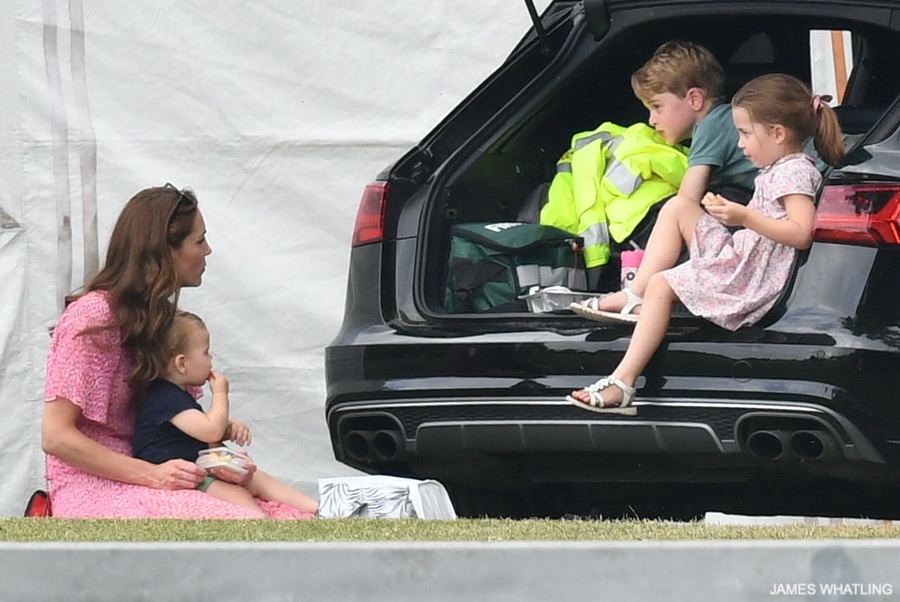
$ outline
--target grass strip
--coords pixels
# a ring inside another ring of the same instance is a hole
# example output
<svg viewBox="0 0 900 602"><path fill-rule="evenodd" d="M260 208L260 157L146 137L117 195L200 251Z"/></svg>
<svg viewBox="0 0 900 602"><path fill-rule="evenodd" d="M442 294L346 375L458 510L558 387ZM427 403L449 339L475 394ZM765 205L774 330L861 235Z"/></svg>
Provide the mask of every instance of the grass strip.
<svg viewBox="0 0 900 602"><path fill-rule="evenodd" d="M255 542L366 542L561 541L630 541L860 539L900 538L900 527L895 524L873 525L824 525L796 524L780 526L734 526L711 525L700 522L684 523L633 520L607 521L460 519L455 521L338 519L297 521L246 520L93 520L0 518L0 541L9 542L207 542L230 541Z"/></svg>

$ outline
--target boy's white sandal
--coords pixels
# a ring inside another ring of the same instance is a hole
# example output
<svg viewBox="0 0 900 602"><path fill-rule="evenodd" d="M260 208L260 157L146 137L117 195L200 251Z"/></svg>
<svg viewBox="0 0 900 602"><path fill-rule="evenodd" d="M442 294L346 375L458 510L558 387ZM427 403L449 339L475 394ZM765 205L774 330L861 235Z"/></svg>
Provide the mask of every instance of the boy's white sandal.
<svg viewBox="0 0 900 602"><path fill-rule="evenodd" d="M588 411L632 415L636 414L636 409L631 406L636 393L636 388L628 385L618 378L611 375L602 378L584 389L589 395L589 399L587 403L568 395L567 400L579 407ZM600 392L612 386L618 387L623 393L623 400L617 405L606 405Z"/></svg>
<svg viewBox="0 0 900 602"><path fill-rule="evenodd" d="M619 312L612 312L599 309L599 301L602 297L593 297L581 302L574 302L570 304L570 309L575 313L592 320L603 322L613 322L636 323L638 319L638 314L632 313L634 309L643 303L643 298L638 295L628 288L623 288L622 291L626 296L626 303Z"/></svg>

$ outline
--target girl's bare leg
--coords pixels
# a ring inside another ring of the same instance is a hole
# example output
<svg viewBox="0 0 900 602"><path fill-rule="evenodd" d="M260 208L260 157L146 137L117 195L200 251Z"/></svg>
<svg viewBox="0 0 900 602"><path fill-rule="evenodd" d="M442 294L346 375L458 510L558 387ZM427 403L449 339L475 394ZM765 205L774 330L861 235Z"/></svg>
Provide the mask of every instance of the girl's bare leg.
<svg viewBox="0 0 900 602"><path fill-rule="evenodd" d="M677 297L662 274L657 273L650 277L645 293L643 309L623 359L611 374L632 387L660 345L667 331L673 305ZM618 405L623 400L623 391L614 385L605 389L601 393L605 405ZM590 400L590 394L583 389L571 393L572 397L587 404Z"/></svg>
<svg viewBox="0 0 900 602"><path fill-rule="evenodd" d="M676 196L665 203L652 230L640 265L630 289L639 296L643 297L652 276L675 265L681 253L683 245L690 245L696 224L704 211L695 201L681 196ZM628 303L624 293L619 292L603 297L599 302L599 309L606 311L619 311ZM640 306L634 310L638 314L641 310Z"/></svg>
<svg viewBox="0 0 900 602"><path fill-rule="evenodd" d="M318 508L318 503L301 492L277 480L261 470L257 470L246 487L252 495L266 501L276 501L294 507L302 512L315 513Z"/></svg>
<svg viewBox="0 0 900 602"><path fill-rule="evenodd" d="M255 502L253 496L247 489L242 486L218 480L214 480L209 486L205 492L219 499L254 510L262 517L267 516Z"/></svg>

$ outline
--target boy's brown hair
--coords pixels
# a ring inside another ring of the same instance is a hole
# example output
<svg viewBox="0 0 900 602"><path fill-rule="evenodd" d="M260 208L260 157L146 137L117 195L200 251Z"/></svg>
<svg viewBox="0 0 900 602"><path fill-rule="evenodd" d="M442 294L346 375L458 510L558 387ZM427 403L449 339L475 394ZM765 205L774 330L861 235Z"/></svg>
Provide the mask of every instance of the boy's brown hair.
<svg viewBox="0 0 900 602"><path fill-rule="evenodd" d="M722 97L725 79L724 72L720 64L710 51L701 45L686 41L669 41L660 46L646 63L632 75L631 84L635 94L640 100L647 100L653 95L669 92L681 98L685 97L689 88L701 88L707 98L715 102Z"/></svg>

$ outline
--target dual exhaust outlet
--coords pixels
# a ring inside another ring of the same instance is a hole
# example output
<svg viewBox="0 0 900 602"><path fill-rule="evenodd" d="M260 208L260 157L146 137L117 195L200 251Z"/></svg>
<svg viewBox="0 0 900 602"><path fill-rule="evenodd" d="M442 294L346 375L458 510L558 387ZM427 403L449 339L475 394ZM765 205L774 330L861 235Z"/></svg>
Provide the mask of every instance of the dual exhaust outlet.
<svg viewBox="0 0 900 602"><path fill-rule="evenodd" d="M819 461L839 458L842 454L839 444L833 435L826 430L814 429L789 430L783 429L761 429L750 432L746 439L746 447L750 454L760 459L772 461ZM344 449L351 459L358 462L391 462L403 459L406 453L406 442L404 434L394 429L383 429L379 430L351 430L344 437Z"/></svg>
<svg viewBox="0 0 900 602"><path fill-rule="evenodd" d="M750 433L746 439L746 446L751 455L761 459L775 461L816 461L836 459L842 455L839 444L830 432L823 430L777 430L757 430Z"/></svg>
<svg viewBox="0 0 900 602"><path fill-rule="evenodd" d="M344 438L344 449L351 459L358 462L390 462L402 459L406 452L406 445L405 436L398 430L384 429L382 430L353 430L347 433Z"/></svg>

